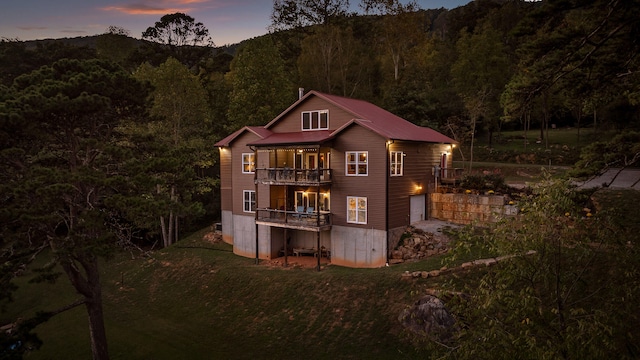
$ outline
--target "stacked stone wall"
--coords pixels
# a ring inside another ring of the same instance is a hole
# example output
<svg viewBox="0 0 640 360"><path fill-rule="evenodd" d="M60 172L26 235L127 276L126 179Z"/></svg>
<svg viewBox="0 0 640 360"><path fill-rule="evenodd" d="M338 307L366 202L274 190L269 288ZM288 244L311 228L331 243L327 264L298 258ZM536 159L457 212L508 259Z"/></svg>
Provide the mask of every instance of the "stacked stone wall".
<svg viewBox="0 0 640 360"><path fill-rule="evenodd" d="M509 205L506 197L502 195L452 194L454 193L432 193L430 196L430 217L432 218L459 224L482 223L489 223L497 221L505 216L515 215L518 211L514 205Z"/></svg>

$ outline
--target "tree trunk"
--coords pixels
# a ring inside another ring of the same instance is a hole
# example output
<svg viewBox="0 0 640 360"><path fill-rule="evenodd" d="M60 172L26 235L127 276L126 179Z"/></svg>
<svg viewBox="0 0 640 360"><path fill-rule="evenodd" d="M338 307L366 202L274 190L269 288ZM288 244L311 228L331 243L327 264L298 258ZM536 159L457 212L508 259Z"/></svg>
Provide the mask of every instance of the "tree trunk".
<svg viewBox="0 0 640 360"><path fill-rule="evenodd" d="M472 119L472 130L471 134L470 151L469 169L469 173L470 175L472 171L473 157L473 153L475 136L476 124L477 120L475 116Z"/></svg>
<svg viewBox="0 0 640 360"><path fill-rule="evenodd" d="M90 338L92 350L92 355L94 360L105 360L109 359L106 332L104 322L104 316L103 312L101 290L99 285L96 289L96 293L93 299L88 299L85 303L89 318L89 322Z"/></svg>
<svg viewBox="0 0 640 360"><path fill-rule="evenodd" d="M87 311L89 319L89 325L92 356L94 360L109 360L107 341L102 304L101 284L99 275L98 260L96 256L83 254L77 254L60 262L71 283L77 292L84 296ZM79 263L84 270L84 277L78 266Z"/></svg>

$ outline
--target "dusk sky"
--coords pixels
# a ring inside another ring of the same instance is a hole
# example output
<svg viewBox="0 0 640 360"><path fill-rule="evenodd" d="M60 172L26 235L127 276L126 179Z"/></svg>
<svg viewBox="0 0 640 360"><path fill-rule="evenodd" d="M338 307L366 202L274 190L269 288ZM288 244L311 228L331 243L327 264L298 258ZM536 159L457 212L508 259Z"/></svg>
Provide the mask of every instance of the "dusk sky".
<svg viewBox="0 0 640 360"><path fill-rule="evenodd" d="M26 40L88 36L104 33L109 26L114 25L128 30L133 37L140 38L143 31L152 26L164 15L177 12L183 12L193 17L196 22L201 22L207 27L214 42L218 46L235 43L268 33L273 0L56 0L3 0L0 12L0 38ZM429 9L444 7L450 9L469 3L472 0L418 0L419 7ZM352 10L356 10L360 0L351 0Z"/></svg>

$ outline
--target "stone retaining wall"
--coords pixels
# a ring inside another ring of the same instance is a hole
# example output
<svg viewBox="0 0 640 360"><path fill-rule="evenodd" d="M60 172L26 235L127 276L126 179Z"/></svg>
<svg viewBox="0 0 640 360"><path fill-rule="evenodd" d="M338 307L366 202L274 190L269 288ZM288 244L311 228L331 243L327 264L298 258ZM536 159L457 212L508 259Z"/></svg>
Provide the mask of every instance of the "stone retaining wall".
<svg viewBox="0 0 640 360"><path fill-rule="evenodd" d="M507 196L499 195L454 194L452 193L432 193L430 196L430 217L441 220L459 224L482 223L488 223L497 221L505 216L517 215L517 206L508 204Z"/></svg>

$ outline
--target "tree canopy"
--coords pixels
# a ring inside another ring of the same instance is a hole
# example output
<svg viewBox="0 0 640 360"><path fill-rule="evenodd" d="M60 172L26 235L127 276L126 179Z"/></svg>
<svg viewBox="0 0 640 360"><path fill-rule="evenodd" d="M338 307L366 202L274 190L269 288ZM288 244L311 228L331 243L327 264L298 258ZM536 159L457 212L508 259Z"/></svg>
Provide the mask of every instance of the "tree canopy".
<svg viewBox="0 0 640 360"><path fill-rule="evenodd" d="M45 278L56 277L51 271L58 263L81 298L88 312L92 351L94 359L108 359L108 354L104 324L98 258L107 255L119 239L118 227L109 225L122 221L121 210L110 201L113 195L136 196L128 191L135 178L127 171L128 164L137 158L122 141L124 135L117 129L123 121L144 121L144 87L115 64L99 60L61 60L16 78L10 90L10 95L0 104L3 139L0 161L3 165L1 228L3 246L2 259L9 271L29 262L45 247L51 258L46 267Z"/></svg>

